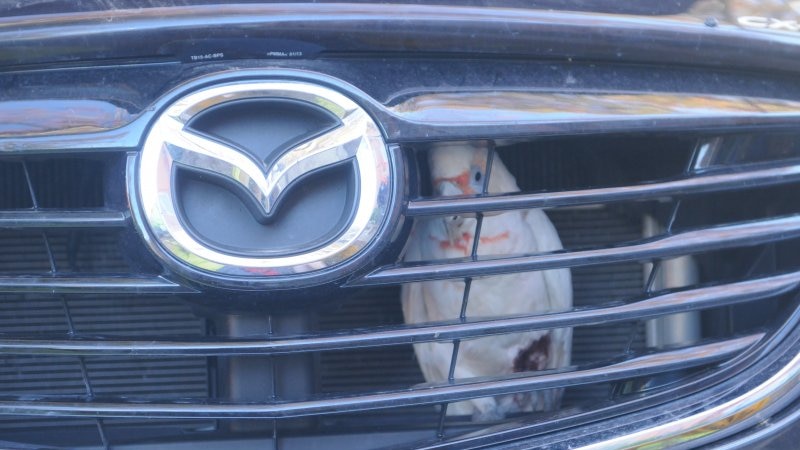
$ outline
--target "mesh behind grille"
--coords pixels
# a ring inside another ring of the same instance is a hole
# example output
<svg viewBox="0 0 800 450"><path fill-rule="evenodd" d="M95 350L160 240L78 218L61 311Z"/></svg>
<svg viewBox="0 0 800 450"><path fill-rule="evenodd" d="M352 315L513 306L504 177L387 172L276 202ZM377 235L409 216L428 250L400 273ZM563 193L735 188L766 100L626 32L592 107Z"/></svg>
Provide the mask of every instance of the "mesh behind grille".
<svg viewBox="0 0 800 450"><path fill-rule="evenodd" d="M0 384L4 397L35 398L45 393L66 398L135 397L142 399L161 399L204 398L209 395L210 383L208 363L205 357L184 358L119 356L95 357L4 354L0 356ZM66 292L59 294L0 294L0 334L21 336L136 336L140 338L175 335L198 338L207 334L205 320L195 315L187 304L176 298L71 294ZM15 224L0 232L0 276L39 276L54 279L65 276L128 276L135 272L125 255L118 229L79 223L77 227L51 228L45 221L43 229ZM26 213L60 213L74 211L106 211L104 178L113 160L92 158L50 159L37 158L31 161L0 162L0 172L5 173L0 199L5 211L29 208ZM153 426L147 419L97 421L93 419L2 417L0 421L0 434L6 439L56 444L61 437L52 440L40 434L43 430L71 428L73 445L92 445L100 442L96 431L100 425L104 437ZM209 425L188 421L164 421L155 428L176 430ZM144 431L142 436L151 435L153 431Z"/></svg>
<svg viewBox="0 0 800 450"><path fill-rule="evenodd" d="M390 386L396 387L412 385L424 382L411 348L407 346L393 348L388 358L386 349L359 349L337 352L326 352L319 355L316 373L320 392L327 393L362 391ZM319 315L318 324L320 331L331 331L362 327L399 324L403 321L399 300L399 289L390 287L371 290L349 300L334 310Z"/></svg>

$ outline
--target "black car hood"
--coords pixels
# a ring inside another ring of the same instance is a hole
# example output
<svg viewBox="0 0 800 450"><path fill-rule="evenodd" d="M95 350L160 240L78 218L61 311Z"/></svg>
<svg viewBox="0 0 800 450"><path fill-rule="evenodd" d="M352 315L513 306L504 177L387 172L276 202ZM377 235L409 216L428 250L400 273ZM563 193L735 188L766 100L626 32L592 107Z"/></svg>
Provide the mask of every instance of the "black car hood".
<svg viewBox="0 0 800 450"><path fill-rule="evenodd" d="M614 0L549 0L527 1L514 0L510 1L484 0L395 0L376 2L356 1L347 3L367 3L441 5L487 7L510 7L515 8L590 12L633 15L665 15L685 13L702 0L643 0L634 2ZM124 9L202 5L222 3L214 0L100 0L84 1L46 0L21 2L13 1L0 2L0 15L7 16L60 13L68 13ZM253 1L244 0L236 2L241 4L252 3L336 3L328 0L309 2L273 1Z"/></svg>
<svg viewBox="0 0 800 450"><path fill-rule="evenodd" d="M635 2L574 0L570 1L402 1L375 3L293 2L246 2L226 5L206 0L100 0L79 2L42 0L30 2L0 1L0 70L119 61L197 62L209 59L276 59L350 55L491 57L686 65L789 71L800 70L800 59L796 58L800 37L800 2L748 2L737 0L652 0Z"/></svg>

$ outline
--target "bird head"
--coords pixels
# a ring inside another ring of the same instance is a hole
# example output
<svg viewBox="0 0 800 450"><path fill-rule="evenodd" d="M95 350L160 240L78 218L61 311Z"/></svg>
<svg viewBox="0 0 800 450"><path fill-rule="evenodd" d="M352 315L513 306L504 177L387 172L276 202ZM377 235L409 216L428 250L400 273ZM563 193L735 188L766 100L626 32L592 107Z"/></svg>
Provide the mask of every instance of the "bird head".
<svg viewBox="0 0 800 450"><path fill-rule="evenodd" d="M441 143L434 146L428 153L431 176L434 194L440 196L473 195L483 192L484 176L488 154L488 149L485 143L459 142L452 143Z"/></svg>
<svg viewBox="0 0 800 450"><path fill-rule="evenodd" d="M429 165L434 196L441 197L480 194L484 192L484 187L489 150L488 143L479 141L470 142L452 142L435 144L428 152ZM517 192L519 189L514 178L497 154L493 154L491 172L487 192L492 194ZM467 241L467 246L471 245L465 236L474 233L475 220L456 215L445 217L439 221L450 244L454 246L461 241ZM483 216L494 216L503 212L486 212Z"/></svg>
<svg viewBox="0 0 800 450"><path fill-rule="evenodd" d="M430 172L433 188L434 196L474 195L483 193L489 150L488 143L482 141L452 142L435 144L428 152ZM514 177L497 154L493 153L490 177L487 192L493 194L518 192L519 188Z"/></svg>
<svg viewBox="0 0 800 450"><path fill-rule="evenodd" d="M484 143L458 142L456 143L441 143L434 146L428 153L433 192L435 196L441 197L478 194L483 192L485 171L488 154L488 149ZM443 218L442 224L450 245L455 246L465 246L470 245L471 236L474 231L474 220L468 220L461 216L456 215Z"/></svg>

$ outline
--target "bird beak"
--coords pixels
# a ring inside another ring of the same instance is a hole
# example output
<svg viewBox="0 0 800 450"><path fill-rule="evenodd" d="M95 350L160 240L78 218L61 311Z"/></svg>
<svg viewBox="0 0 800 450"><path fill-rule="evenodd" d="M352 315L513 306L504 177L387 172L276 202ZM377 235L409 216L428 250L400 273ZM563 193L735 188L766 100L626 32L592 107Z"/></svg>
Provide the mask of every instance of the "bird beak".
<svg viewBox="0 0 800 450"><path fill-rule="evenodd" d="M449 181L440 181L435 187L436 192L438 196L452 196L463 195L463 192L459 189L457 185Z"/></svg>
<svg viewBox="0 0 800 450"><path fill-rule="evenodd" d="M458 186L458 185L450 181L439 181L434 187L435 192L439 197L455 196L464 195L464 193ZM508 211L486 211L488 212L483 212L483 216L486 217L494 216L506 213Z"/></svg>
<svg viewBox="0 0 800 450"><path fill-rule="evenodd" d="M454 245L461 239L462 235L461 227L464 222L464 218L460 216L447 216L443 218L443 224L449 241L451 245ZM453 182L443 180L436 184L435 189L437 196L452 196L463 195L462 190Z"/></svg>
<svg viewBox="0 0 800 450"><path fill-rule="evenodd" d="M460 216L448 216L444 218L444 223L448 239L451 245L456 245L462 238L463 233L462 226L464 222L464 218Z"/></svg>

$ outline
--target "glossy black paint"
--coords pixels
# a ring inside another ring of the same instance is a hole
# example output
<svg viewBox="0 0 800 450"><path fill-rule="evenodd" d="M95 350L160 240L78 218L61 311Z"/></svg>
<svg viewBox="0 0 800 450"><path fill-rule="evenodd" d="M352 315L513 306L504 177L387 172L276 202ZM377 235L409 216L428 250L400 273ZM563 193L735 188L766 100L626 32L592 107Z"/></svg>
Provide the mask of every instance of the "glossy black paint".
<svg viewBox="0 0 800 450"><path fill-rule="evenodd" d="M90 11L53 15L8 17L0 22L0 42L15 51L0 52L2 65L10 68L43 67L109 59L125 60L181 61L254 58L303 58L353 53L406 54L498 55L555 59L595 60L786 70L796 70L799 64L792 57L797 47L797 38L791 33L774 34L742 29L718 17L713 27L706 24L707 17L680 15L673 17L610 15L537 9L429 5L379 4L290 4L199 5L156 8ZM246 29L249 46L232 52L222 41L240 38L239 29ZM309 46L320 53L303 53ZM319 24L310 29L305 24Z"/></svg>

